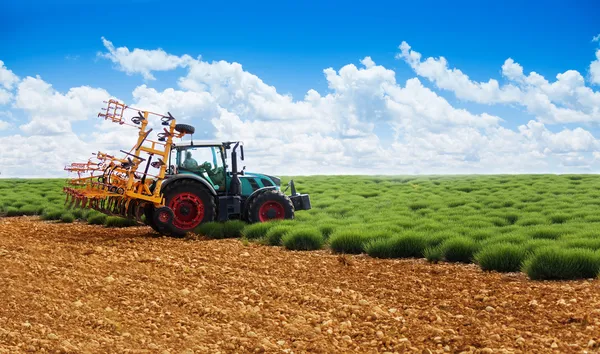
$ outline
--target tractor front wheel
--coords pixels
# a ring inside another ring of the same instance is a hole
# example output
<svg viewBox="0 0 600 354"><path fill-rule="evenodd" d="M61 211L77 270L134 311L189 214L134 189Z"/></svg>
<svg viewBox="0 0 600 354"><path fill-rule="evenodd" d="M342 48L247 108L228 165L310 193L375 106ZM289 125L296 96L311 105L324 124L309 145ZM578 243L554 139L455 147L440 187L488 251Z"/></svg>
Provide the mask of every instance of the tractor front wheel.
<svg viewBox="0 0 600 354"><path fill-rule="evenodd" d="M266 190L253 199L248 206L247 214L249 223L262 222L267 222L273 220L294 219L294 208L290 199L280 191L276 190Z"/></svg>
<svg viewBox="0 0 600 354"><path fill-rule="evenodd" d="M154 213L155 209L154 205L150 203L146 203L144 207L144 211L145 221L146 225L150 226L153 230L160 233L161 231L154 222Z"/></svg>
<svg viewBox="0 0 600 354"><path fill-rule="evenodd" d="M165 205L173 211L174 216L171 225L170 230L161 230L162 233L177 237L183 237L188 232L193 230L202 223L215 220L216 208L215 200L211 194L205 187L194 181L181 180L171 183L163 193L165 200Z"/></svg>

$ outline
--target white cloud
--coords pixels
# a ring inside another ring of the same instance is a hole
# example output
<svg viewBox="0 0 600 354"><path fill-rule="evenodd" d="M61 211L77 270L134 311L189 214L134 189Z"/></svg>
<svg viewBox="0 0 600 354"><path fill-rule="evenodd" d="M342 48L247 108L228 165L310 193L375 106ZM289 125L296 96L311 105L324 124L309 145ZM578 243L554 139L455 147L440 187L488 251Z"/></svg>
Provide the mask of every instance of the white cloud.
<svg viewBox="0 0 600 354"><path fill-rule="evenodd" d="M595 84L600 85L600 49L597 49L595 53L596 58L595 60L591 62L589 70L590 74L590 78L591 82Z"/></svg>
<svg viewBox="0 0 600 354"><path fill-rule="evenodd" d="M0 105L5 105L7 104L11 101L13 97L12 93L4 89L0 88Z"/></svg>
<svg viewBox="0 0 600 354"><path fill-rule="evenodd" d="M542 123L534 121L530 121L526 125L519 126L519 131L522 135L535 142L539 145L539 150L544 150L548 152L556 152L560 153L569 152L591 152L598 149L599 143L591 133L579 127L572 130L565 129L557 133L550 132Z"/></svg>
<svg viewBox="0 0 600 354"><path fill-rule="evenodd" d="M95 147L91 144L85 144L75 133L70 133L59 136L47 136L42 138L38 136L29 136L15 135L4 137L0 140L0 150L8 153L0 154L0 172L2 177L49 177L66 176L66 172L62 168L71 162L85 162Z"/></svg>
<svg viewBox="0 0 600 354"><path fill-rule="evenodd" d="M539 120L548 124L587 122L600 122L600 92L596 92L586 86L582 75L574 70L569 70L556 76L557 81L550 83L542 76L534 72L524 75L523 67L511 58L507 59L502 66L502 74L510 82L501 86L495 78L485 82L475 82L457 68L450 69L447 61L443 56L437 59L430 57L424 60L419 52L414 51L406 42L402 42L397 58L401 59L408 63L418 75L426 78L434 83L438 88L451 91L460 99L486 104L510 104L522 106ZM595 77L591 66L592 82ZM600 64L597 68L600 81Z"/></svg>
<svg viewBox="0 0 600 354"><path fill-rule="evenodd" d="M4 65L4 61L0 60L0 106L5 105L11 102L13 95L11 92L15 84L19 82L19 77L16 75Z"/></svg>
<svg viewBox="0 0 600 354"><path fill-rule="evenodd" d="M154 71L165 71L174 69L178 67L184 67L194 60L188 55L178 56L167 54L164 50L160 49L153 50L135 49L131 51L126 47L115 48L112 42L102 37L103 46L108 50L108 53L98 53L99 56L110 60L114 63L118 65L119 70L123 71L130 75L138 73L143 75L144 79L153 80L155 79L151 72Z"/></svg>
<svg viewBox="0 0 600 354"><path fill-rule="evenodd" d="M595 36L594 36L592 40L593 42L597 42L600 41L600 34L599 34Z"/></svg>
<svg viewBox="0 0 600 354"><path fill-rule="evenodd" d="M2 120L0 120L0 131L6 130L12 127L12 124L9 122Z"/></svg>
<svg viewBox="0 0 600 354"><path fill-rule="evenodd" d="M449 69L447 61L443 56L438 59L428 58L424 61L421 61L421 54L413 50L405 41L399 47L401 51L396 57L406 61L415 71L418 75L435 82L438 87L442 89L453 91L459 98L485 104L501 102L511 102L518 101L521 97L521 92L517 87L510 85L500 87L497 80L491 79L487 82L480 83L472 81L468 76L458 69Z"/></svg>
<svg viewBox="0 0 600 354"><path fill-rule="evenodd" d="M498 81L474 82L463 72L449 68L445 58L421 60L421 55L403 43L400 56L421 76L467 100L488 104L520 104L537 117L513 130L503 126L506 122L499 117L485 113L477 114L455 107L416 77L397 83L395 72L366 57L356 64L322 70L329 89L321 93L311 89L299 99L279 93L276 88L243 68L240 63L221 61L207 62L187 56L175 56L160 50L116 48L105 40L109 53L103 54L120 65L119 69L131 74L138 73L150 79L152 71L185 67L187 72L177 80L175 87L159 90L146 84L136 87L132 93L131 106L159 113L171 112L180 121L196 126L195 139L242 140L245 144L247 170L276 174L328 174L351 173L383 174L430 173L474 173L558 172L600 167L599 143L591 133L581 127L559 130L547 128L548 122L591 121L598 112L599 94L586 87L582 76L574 70L559 74L552 83L535 73L525 75L522 66L510 59L503 64L503 76L512 83L502 86ZM84 161L92 152L126 150L132 146L137 136L134 129L94 118L110 96L105 89L82 86L61 93L39 77L27 77L16 85L14 109L21 110L27 118L17 123L28 136L14 135L0 141L2 152L14 145L28 145L18 156L0 156L0 165L24 176L49 174L64 175L63 165L72 161ZM83 120L95 129L73 132L74 122ZM151 138L162 128L158 119L153 118L150 123L155 129ZM33 160L29 166L22 163L25 158Z"/></svg>
<svg viewBox="0 0 600 354"><path fill-rule="evenodd" d="M0 85L2 85L5 89L10 90L12 89L13 85L14 85L19 81L19 77L12 72L12 71L7 69L2 60L0 60Z"/></svg>
<svg viewBox="0 0 600 354"><path fill-rule="evenodd" d="M27 77L20 82L17 88L14 107L25 111L30 118L29 122L21 125L21 130L29 135L51 135L71 132L71 122L85 120L98 114L99 108L103 106L103 101L109 99L110 95L103 89L93 88L86 86L74 87L64 94L57 91L48 83L39 77Z"/></svg>

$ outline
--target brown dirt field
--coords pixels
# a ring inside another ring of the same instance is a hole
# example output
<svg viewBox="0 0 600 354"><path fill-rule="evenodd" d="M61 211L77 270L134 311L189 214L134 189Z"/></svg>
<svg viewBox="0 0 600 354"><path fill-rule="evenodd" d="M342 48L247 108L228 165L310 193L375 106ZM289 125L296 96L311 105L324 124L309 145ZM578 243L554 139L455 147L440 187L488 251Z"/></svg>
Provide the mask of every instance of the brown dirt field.
<svg viewBox="0 0 600 354"><path fill-rule="evenodd" d="M327 252L290 252L280 248L244 244L238 240L187 240L157 237L146 227L115 229L79 224L61 224L23 217L0 219L0 352L145 353L243 353L266 352L278 353L415 352L528 352L598 352L600 343L600 281L554 282L532 282L521 274L484 273L475 265L429 264L422 260L378 260L360 256L342 258Z"/></svg>

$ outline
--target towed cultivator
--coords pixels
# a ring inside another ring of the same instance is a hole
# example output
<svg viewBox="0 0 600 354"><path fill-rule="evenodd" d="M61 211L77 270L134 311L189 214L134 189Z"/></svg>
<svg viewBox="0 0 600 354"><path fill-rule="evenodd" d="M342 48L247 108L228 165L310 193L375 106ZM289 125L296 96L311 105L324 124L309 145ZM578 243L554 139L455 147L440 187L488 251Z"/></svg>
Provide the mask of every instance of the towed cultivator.
<svg viewBox="0 0 600 354"><path fill-rule="evenodd" d="M311 209L309 195L296 193L293 180L288 185L293 193L289 197L280 190L280 179L272 176L238 171L237 162L237 148L240 147L241 159L244 159L243 146L238 142L212 142L175 144L174 139L194 134L195 128L186 124L177 124L172 114L164 115L136 109L114 100L109 100L107 107L98 116L118 124L137 128L138 136L135 145L129 151L119 150L125 156L117 157L101 152L94 153L86 163L73 163L65 167L66 171L76 174L63 189L67 196L66 202L70 207L91 208L106 214L119 216L145 223L161 234L177 236L183 236L201 223L218 220L241 219L248 222L261 222L277 219L292 219L296 210L306 210ZM149 115L158 116L165 127L157 136L157 141L148 138L153 129L148 129ZM136 112L129 124L124 116L130 112ZM227 150L231 150L231 167L227 163ZM199 165L195 158L205 157L207 161Z"/></svg>

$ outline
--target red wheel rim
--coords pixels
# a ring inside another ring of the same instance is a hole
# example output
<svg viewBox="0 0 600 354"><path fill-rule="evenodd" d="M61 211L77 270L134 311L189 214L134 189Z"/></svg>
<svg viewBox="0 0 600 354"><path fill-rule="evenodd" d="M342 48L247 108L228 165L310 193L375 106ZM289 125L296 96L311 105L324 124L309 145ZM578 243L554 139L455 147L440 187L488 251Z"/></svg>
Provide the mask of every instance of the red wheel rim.
<svg viewBox="0 0 600 354"><path fill-rule="evenodd" d="M259 209L259 214L258 216L260 221L263 222L271 220L275 220L279 219L280 220L285 218L285 211L283 206L281 203L274 201L266 201Z"/></svg>
<svg viewBox="0 0 600 354"><path fill-rule="evenodd" d="M173 210L174 214L173 225L178 228L183 229L190 229L195 227L200 224L204 217L204 204L200 198L196 195L191 193L180 193L173 197L168 206Z"/></svg>
<svg viewBox="0 0 600 354"><path fill-rule="evenodd" d="M167 223L169 220L170 216L168 212L162 211L164 212L160 212L158 216L159 221L163 223Z"/></svg>

